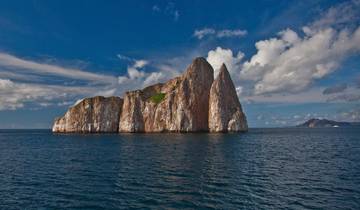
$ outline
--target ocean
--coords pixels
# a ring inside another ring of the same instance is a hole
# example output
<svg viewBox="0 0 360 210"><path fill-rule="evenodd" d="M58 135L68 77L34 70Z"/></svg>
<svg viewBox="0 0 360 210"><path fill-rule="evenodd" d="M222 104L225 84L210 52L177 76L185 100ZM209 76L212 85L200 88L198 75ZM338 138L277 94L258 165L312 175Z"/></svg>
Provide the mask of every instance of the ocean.
<svg viewBox="0 0 360 210"><path fill-rule="evenodd" d="M252 129L246 134L208 134L202 133L178 134L54 134L49 130L0 130L0 209L184 209L360 209L360 128L284 128Z"/></svg>

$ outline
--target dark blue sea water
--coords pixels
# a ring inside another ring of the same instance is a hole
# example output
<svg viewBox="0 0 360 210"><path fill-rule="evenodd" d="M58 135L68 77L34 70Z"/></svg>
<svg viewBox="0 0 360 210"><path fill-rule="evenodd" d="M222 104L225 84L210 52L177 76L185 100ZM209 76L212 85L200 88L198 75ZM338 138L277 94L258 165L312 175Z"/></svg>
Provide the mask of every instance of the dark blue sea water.
<svg viewBox="0 0 360 210"><path fill-rule="evenodd" d="M47 130L0 130L0 209L155 209L360 209L360 129L354 128L306 129L294 128L292 129L253 129L247 134L124 134L78 135L74 134L56 135Z"/></svg>

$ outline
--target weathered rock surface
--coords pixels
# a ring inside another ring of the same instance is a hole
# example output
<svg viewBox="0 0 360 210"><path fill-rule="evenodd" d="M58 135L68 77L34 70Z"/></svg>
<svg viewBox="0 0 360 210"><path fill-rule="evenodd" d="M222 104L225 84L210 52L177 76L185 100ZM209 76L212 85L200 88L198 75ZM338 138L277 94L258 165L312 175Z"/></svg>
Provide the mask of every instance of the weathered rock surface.
<svg viewBox="0 0 360 210"><path fill-rule="evenodd" d="M211 87L209 101L209 130L212 132L234 132L247 131L248 127L246 118L238 98L235 87L232 81L229 73L224 63L221 67L218 75Z"/></svg>
<svg viewBox="0 0 360 210"><path fill-rule="evenodd" d="M164 84L159 84L148 87L142 90L131 91L126 93L122 112L120 120L120 132L162 132L166 131L177 132L185 132L208 131L208 108L210 87L213 81L213 69L209 63L203 58L196 58L182 76L173 79ZM158 102L151 101L151 96L156 96L156 94L164 94L164 98Z"/></svg>
<svg viewBox="0 0 360 210"><path fill-rule="evenodd" d="M107 98L101 97L97 97L85 99L80 103L71 108L66 112L65 116L56 120L53 127L53 132L191 132L210 131L216 132L225 131L243 131L247 130L246 118L242 110L229 74L225 68L214 82L213 75L214 71L210 64L203 58L195 58L184 74L169 81L163 84L159 83L145 88L141 90L129 91L125 93L124 100L118 97L113 97Z"/></svg>
<svg viewBox="0 0 360 210"><path fill-rule="evenodd" d="M69 109L64 116L55 120L52 130L54 132L87 132L91 133L96 132L118 132L118 128L120 115L123 101L120 97L110 97L106 98L101 96L96 96L96 97L84 99L80 102L74 106Z"/></svg>

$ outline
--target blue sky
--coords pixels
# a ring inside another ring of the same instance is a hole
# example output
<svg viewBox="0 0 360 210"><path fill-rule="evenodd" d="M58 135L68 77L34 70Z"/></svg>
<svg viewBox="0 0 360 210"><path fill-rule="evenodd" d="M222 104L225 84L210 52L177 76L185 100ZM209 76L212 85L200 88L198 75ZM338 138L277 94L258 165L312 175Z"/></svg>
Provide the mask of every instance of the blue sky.
<svg viewBox="0 0 360 210"><path fill-rule="evenodd" d="M122 95L125 90L140 88L156 82L162 82L180 74L195 56L204 56L216 70L223 61L228 66L251 127L273 127L294 125L312 117L327 118L337 120L360 121L360 1L296 1L286 0L247 1L52 1L32 1L0 1L0 128L49 128L55 117L61 115L79 99L96 95Z"/></svg>

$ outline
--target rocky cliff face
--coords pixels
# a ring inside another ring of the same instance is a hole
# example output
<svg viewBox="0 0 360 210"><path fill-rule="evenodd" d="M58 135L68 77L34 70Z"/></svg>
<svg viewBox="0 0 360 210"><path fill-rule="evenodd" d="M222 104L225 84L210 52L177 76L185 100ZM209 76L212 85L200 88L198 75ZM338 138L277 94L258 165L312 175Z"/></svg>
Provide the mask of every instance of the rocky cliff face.
<svg viewBox="0 0 360 210"><path fill-rule="evenodd" d="M208 108L210 87L213 81L213 70L210 64L203 58L196 58L183 75L164 84L159 84L148 87L142 90L131 91L126 93L124 101L123 110L120 120L120 132L163 132L165 131L180 132L208 131ZM158 102L151 99L157 96L162 96Z"/></svg>
<svg viewBox="0 0 360 210"><path fill-rule="evenodd" d="M84 99L80 102L74 106L69 109L64 116L55 120L52 130L54 132L87 132L91 133L98 132L118 132L118 127L120 115L122 108L123 100L118 97L110 97L106 98L101 96L96 97Z"/></svg>
<svg viewBox="0 0 360 210"><path fill-rule="evenodd" d="M213 84L213 69L209 63L203 58L196 58L182 76L174 78L163 84L156 84L140 90L126 92L123 100L117 97L111 97L112 101L104 101L110 99L102 98L102 102L93 102L97 97L84 100L79 104L69 109L65 116L56 120L53 129L54 132L162 132L189 132L210 131L221 132L228 131L245 131L247 128L245 115L243 113L230 77L225 67L226 72L220 74ZM231 95L227 96L226 103L230 103L229 105L222 103L219 97L227 95L223 91L230 91ZM222 113L216 114L217 110ZM84 107L95 107L91 109ZM111 126L105 126L109 123ZM228 82L232 84L224 84ZM210 117L209 114L215 118Z"/></svg>
<svg viewBox="0 0 360 210"><path fill-rule="evenodd" d="M212 132L231 132L248 131L247 123L245 115L242 110L241 105L237 96L236 90L232 81L229 73L224 63L221 68L217 77L213 83L211 87L209 101L209 130Z"/></svg>

